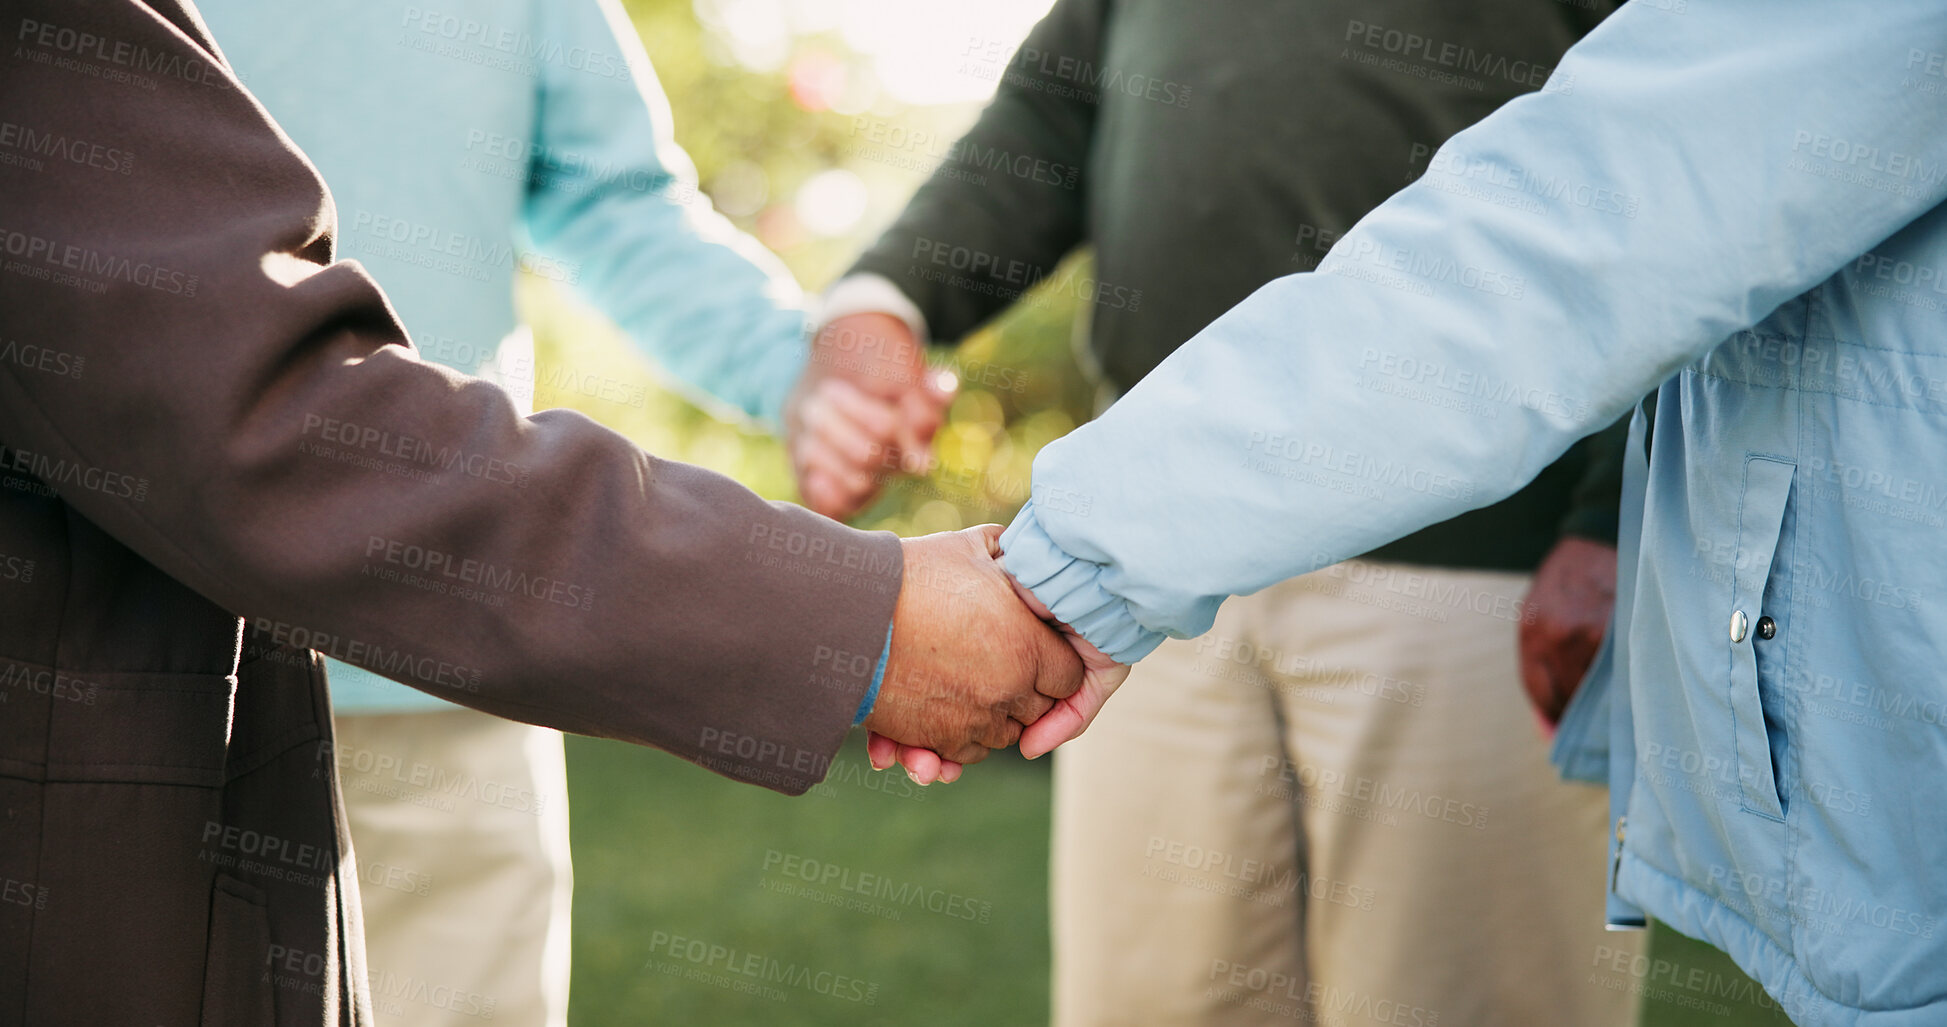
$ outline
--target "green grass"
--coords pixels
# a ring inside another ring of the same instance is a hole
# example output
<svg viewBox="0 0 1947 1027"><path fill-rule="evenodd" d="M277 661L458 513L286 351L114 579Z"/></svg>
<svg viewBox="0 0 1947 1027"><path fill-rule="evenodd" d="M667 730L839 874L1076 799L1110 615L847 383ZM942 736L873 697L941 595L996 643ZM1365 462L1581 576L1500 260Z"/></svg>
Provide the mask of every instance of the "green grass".
<svg viewBox="0 0 1947 1027"><path fill-rule="evenodd" d="M581 1027L653 1024L708 1025L1009 1025L1045 1023L1048 999L1047 874L1049 803L1048 766L1000 753L953 785L919 789L899 774L870 771L858 736L840 753L827 784L796 800L731 782L654 750L570 736L568 752L576 881L571 1022ZM1658 924L1651 937L1650 958L1679 968L1647 980L1642 1027L1790 1027L1776 1006L1743 986L1744 976L1717 950ZM838 876L825 884L786 872L789 856L800 874ZM851 909L819 899L856 900L877 909ZM778 889L804 887L818 899Z"/></svg>
<svg viewBox="0 0 1947 1027"><path fill-rule="evenodd" d="M1791 1020L1725 954L1704 942L1693 939L1660 922L1652 925L1647 956L1659 968L1643 982L1646 988L1640 1021L1643 1027L1791 1027Z"/></svg>
<svg viewBox="0 0 1947 1027"><path fill-rule="evenodd" d="M797 800L728 781L661 753L582 737L567 740L576 880L571 1023L719 1025L1026 1024L1045 1022L1048 997L1047 879L1049 792L1047 765L998 754L953 785L920 790L897 772L876 775L865 763L861 738L855 737L840 754L826 784ZM786 871L789 856L806 861L791 868L822 880L809 882ZM823 899L857 900L875 908L852 909ZM801 886L817 898L783 890ZM678 946L675 936L703 944Z"/></svg>

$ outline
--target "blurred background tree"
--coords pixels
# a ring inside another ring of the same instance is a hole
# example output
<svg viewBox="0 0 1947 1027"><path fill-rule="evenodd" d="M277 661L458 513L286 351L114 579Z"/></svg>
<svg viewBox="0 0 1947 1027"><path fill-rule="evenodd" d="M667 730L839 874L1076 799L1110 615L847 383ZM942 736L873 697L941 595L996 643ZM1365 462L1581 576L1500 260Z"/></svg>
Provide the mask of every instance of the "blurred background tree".
<svg viewBox="0 0 1947 1027"><path fill-rule="evenodd" d="M922 790L898 776L872 773L855 736L814 793L796 800L726 781L660 753L581 737L569 741L576 902L571 1020L578 1024L1018 1024L1046 1021L1048 784L1044 765L998 755L953 786ZM1009 52L1052 0L624 0L674 108L678 139L697 162L702 185L719 209L781 256L809 291L822 290L885 225L984 104L1002 67L965 56ZM900 480L855 524L911 535L1009 519L1026 498L1033 454L1086 418L1094 400L1069 348L1078 314L1068 278L1087 271L1078 257L1002 319L933 359L969 372L936 447L938 463L926 480ZM577 408L659 455L724 471L772 499L797 498L780 444L751 428L721 420L662 383L602 319L555 285L532 277L520 284L522 311L537 333L537 406Z"/></svg>

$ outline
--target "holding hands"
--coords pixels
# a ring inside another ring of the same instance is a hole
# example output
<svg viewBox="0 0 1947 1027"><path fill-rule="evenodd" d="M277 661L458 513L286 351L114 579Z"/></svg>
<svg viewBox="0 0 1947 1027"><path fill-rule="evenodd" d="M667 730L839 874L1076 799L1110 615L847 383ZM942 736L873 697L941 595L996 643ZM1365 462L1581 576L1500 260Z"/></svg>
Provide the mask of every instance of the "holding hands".
<svg viewBox="0 0 1947 1027"><path fill-rule="evenodd" d="M988 750L1019 742L1023 753L1033 759L1080 735L1130 672L1052 616L1035 596L1006 573L1000 562L1001 525L991 525L906 541L906 577L894 616L893 641L879 700L867 720L869 760L882 771L898 762L919 784L957 780L964 765L985 758Z"/></svg>
<svg viewBox="0 0 1947 1027"><path fill-rule="evenodd" d="M889 472L924 472L930 464L930 445L958 388L953 374L927 367L922 343L903 320L884 313L859 313L832 319L813 338L808 366L786 404L784 413L787 447L804 506L840 521L856 515L878 495Z"/></svg>
<svg viewBox="0 0 1947 1027"><path fill-rule="evenodd" d="M864 725L871 731L961 765L980 761L993 749L1012 745L1055 704L1074 695L1083 684L1084 668L1074 649L1052 628L1017 600L1011 581L996 561L1000 525L986 526L904 540L905 572L893 619L891 644L878 699Z"/></svg>
<svg viewBox="0 0 1947 1027"><path fill-rule="evenodd" d="M881 771L898 762L921 784L956 780L964 766L1019 741L1026 756L1037 757L1082 733L1128 672L1052 616L1037 598L1007 575L999 561L999 524L905 540L906 574L894 616L892 640L879 696L866 720L870 762ZM927 367L923 344L904 320L886 313L862 312L832 319L814 337L807 369L785 405L788 451L804 505L835 520L854 516L873 501L890 473L923 473L930 465L930 447L958 388L952 374Z"/></svg>

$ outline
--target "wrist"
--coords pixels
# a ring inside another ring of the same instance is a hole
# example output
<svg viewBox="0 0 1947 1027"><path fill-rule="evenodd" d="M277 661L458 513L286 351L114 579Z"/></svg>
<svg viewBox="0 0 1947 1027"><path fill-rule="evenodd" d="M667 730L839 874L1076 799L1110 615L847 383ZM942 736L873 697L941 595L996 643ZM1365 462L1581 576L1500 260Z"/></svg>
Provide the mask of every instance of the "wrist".
<svg viewBox="0 0 1947 1027"><path fill-rule="evenodd" d="M914 339L923 340L928 338L928 326L924 314L914 302L889 279L872 272L855 272L842 278L828 289L820 300L813 323L814 336L832 322L856 314L883 314L903 321Z"/></svg>
<svg viewBox="0 0 1947 1027"><path fill-rule="evenodd" d="M869 717L876 704L884 679L888 660L890 655L893 629L889 621L886 636L886 640L867 691L863 697L855 715L853 726L860 726Z"/></svg>
<svg viewBox="0 0 1947 1027"><path fill-rule="evenodd" d="M1069 626L1082 639L1118 663L1134 663L1155 649L1166 637L1162 632L1146 627L1136 617L1128 602L1103 586L1101 565L1069 555L1047 532L1029 500L1002 537L1003 567L1018 587L1027 590L1057 620Z"/></svg>

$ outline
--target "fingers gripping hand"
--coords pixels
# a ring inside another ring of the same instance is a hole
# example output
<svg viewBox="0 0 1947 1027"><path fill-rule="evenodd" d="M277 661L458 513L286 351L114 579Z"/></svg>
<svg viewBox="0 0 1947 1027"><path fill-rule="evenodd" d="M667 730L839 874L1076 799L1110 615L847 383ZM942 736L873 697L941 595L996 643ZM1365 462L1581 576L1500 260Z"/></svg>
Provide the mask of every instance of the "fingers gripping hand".
<svg viewBox="0 0 1947 1027"><path fill-rule="evenodd" d="M804 503L818 513L838 518L853 516L870 502L881 486L882 467L896 455L896 436L903 430L898 405L870 396L842 378L826 378L812 384L796 405L788 446Z"/></svg>
<svg viewBox="0 0 1947 1027"><path fill-rule="evenodd" d="M1023 754L1035 759L1083 733L1129 673L1129 667L1115 662L1071 629L1054 620L1048 608L1010 576L1006 579L1016 599L1033 615L1059 630L1062 643L1072 650L1083 671L1078 688L1070 687L1067 679L1056 678L1047 689L1038 692L1047 702L1020 705L1013 717L1024 725L1019 740ZM903 744L877 734L868 739L868 752L874 768L887 769L897 762L914 780L924 784L957 780L964 767L923 746ZM997 559L1000 555L996 536L989 550Z"/></svg>
<svg viewBox="0 0 1947 1027"><path fill-rule="evenodd" d="M865 725L881 738L868 739L868 751L874 765L883 769L898 761L921 782L956 779L962 765L984 759L989 750L1016 743L1024 729L1083 686L1083 666L1073 647L1019 602L1012 585L995 560L1001 526L989 525L961 532L908 539L906 571L895 613L892 646L879 698Z"/></svg>
<svg viewBox="0 0 1947 1027"><path fill-rule="evenodd" d="M805 373L787 401L785 423L789 454L805 505L829 517L853 517L876 497L888 476L898 471L923 472L930 466L930 445L958 388L953 375L927 368L923 347L901 320L884 314L858 314L832 320L813 341Z"/></svg>
<svg viewBox="0 0 1947 1027"><path fill-rule="evenodd" d="M1064 639L1076 652L1084 669L1082 685L1074 694L1058 699L1047 713L1026 728L1020 742L1022 755L1034 759L1081 735L1093 721L1110 697L1129 675L1130 665L1117 663L1067 625L1055 620L1046 606L1009 574L1008 580L1025 606L1060 630Z"/></svg>

